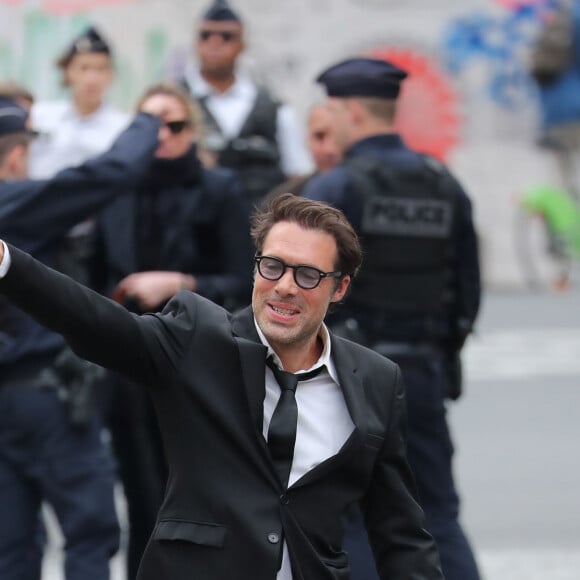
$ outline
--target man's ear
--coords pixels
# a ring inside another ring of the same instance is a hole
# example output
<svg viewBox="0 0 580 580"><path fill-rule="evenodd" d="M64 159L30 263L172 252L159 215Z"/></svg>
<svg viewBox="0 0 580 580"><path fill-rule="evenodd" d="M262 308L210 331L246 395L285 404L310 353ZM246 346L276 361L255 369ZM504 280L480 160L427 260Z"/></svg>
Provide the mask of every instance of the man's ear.
<svg viewBox="0 0 580 580"><path fill-rule="evenodd" d="M360 124L365 116L365 110L363 106L359 100L355 98L347 99L347 106L349 114L354 125Z"/></svg>
<svg viewBox="0 0 580 580"><path fill-rule="evenodd" d="M29 146L21 143L16 145L6 154L4 162L4 167L9 177L16 178L22 178L23 166L26 162L26 156Z"/></svg>
<svg viewBox="0 0 580 580"><path fill-rule="evenodd" d="M332 297L330 303L337 303L341 301L345 296L350 285L351 279L350 275L346 275L341 278L337 287L334 292Z"/></svg>

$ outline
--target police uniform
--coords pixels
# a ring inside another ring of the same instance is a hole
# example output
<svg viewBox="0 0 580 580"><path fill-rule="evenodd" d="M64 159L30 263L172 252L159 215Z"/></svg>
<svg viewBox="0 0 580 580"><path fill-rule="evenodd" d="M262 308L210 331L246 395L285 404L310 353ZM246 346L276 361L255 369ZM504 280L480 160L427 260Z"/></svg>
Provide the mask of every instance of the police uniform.
<svg viewBox="0 0 580 580"><path fill-rule="evenodd" d="M415 475L420 499L427 516L428 527L437 541L445 577L449 580L477 580L479 576L471 549L458 521L459 502L452 474L453 449L446 417L446 401L456 385L459 351L476 317L480 299L480 277L477 242L469 198L444 166L433 159L410 150L398 134L383 132L360 140L350 145L340 166L315 178L307 184L303 196L328 202L344 211L361 238L365 257L359 278L353 282L351 294L333 322L336 330L377 350L401 365L405 379L409 420L408 458ZM331 98L364 97L395 100L406 73L386 61L355 57L329 68L318 79ZM377 577L363 556L369 549L361 538L363 525L355 521L350 530L354 580Z"/></svg>
<svg viewBox="0 0 580 580"><path fill-rule="evenodd" d="M201 106L204 116L204 147L215 154L219 165L234 169L239 173L244 188L253 204L289 176L306 174L312 168L305 144L304 137L294 111L287 105L279 102L263 87L259 87L247 76L237 74L233 85L222 93L216 91L203 78L192 62L186 67L184 83ZM202 18L207 21L229 21L240 22L239 16L222 0L212 4Z"/></svg>
<svg viewBox="0 0 580 580"><path fill-rule="evenodd" d="M80 425L72 420L69 392L73 385L59 373L57 360L64 345L63 336L47 330L3 300L0 304L0 491L0 576L3 580L39 579L42 553L42 533L39 520L41 503L47 501L55 512L65 539L65 572L67 580L102 580L109 577L109 560L119 547L119 530L114 503L115 472L111 456L101 443L99 422L95 415ZM60 267L61 241L73 225L103 208L114 197L123 193L146 169L156 149L159 121L148 115L140 114L107 153L76 168L65 169L49 180L7 180L0 183L0 235L28 251L53 268ZM12 102L2 101L0 105L0 135L25 134L26 113Z"/></svg>
<svg viewBox="0 0 580 580"><path fill-rule="evenodd" d="M30 148L29 174L34 179L50 178L61 169L78 165L86 160L107 150L119 134L128 124L129 116L110 104L103 102L97 110L87 115L81 115L71 100L39 102L32 105L31 116L32 127L40 134ZM94 27L90 27L75 38L65 53L66 59L73 59L77 54L90 53L99 53L111 56L111 49L100 33Z"/></svg>

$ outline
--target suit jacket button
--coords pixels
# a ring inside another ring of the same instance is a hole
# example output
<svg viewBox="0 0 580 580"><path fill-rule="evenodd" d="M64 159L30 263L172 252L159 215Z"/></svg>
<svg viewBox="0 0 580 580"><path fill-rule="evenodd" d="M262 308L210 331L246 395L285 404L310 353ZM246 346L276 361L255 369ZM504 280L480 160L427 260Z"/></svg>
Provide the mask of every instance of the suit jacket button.
<svg viewBox="0 0 580 580"><path fill-rule="evenodd" d="M269 543L274 544L275 544L279 543L280 539L280 537L278 533L276 533L272 532L274 533L269 533L267 537Z"/></svg>
<svg viewBox="0 0 580 580"><path fill-rule="evenodd" d="M288 505L290 501L290 499L286 494L282 494L279 498L282 505Z"/></svg>

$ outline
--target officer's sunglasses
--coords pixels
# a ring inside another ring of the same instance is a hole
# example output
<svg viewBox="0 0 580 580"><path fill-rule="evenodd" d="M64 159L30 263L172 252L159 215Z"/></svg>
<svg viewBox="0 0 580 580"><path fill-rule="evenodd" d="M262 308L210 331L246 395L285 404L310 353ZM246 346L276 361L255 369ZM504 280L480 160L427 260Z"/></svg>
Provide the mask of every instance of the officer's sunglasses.
<svg viewBox="0 0 580 580"><path fill-rule="evenodd" d="M223 42L231 42L235 40L239 37L239 33L233 31L225 30L206 30L208 29L199 31L199 39L204 42L209 40L213 36L220 36Z"/></svg>
<svg viewBox="0 0 580 580"><path fill-rule="evenodd" d="M254 260L256 264L259 274L264 278L270 281L276 281L282 278L287 268L293 269L293 277L295 282L300 288L309 290L317 287L324 278L338 278L342 276L342 272L338 271L326 272L320 270L312 266L300 265L295 266L287 264L279 258L268 256L255 256Z"/></svg>
<svg viewBox="0 0 580 580"><path fill-rule="evenodd" d="M172 135L176 135L180 133L187 127L191 126L191 121L186 119L184 120L176 120L164 122L163 125L169 130Z"/></svg>

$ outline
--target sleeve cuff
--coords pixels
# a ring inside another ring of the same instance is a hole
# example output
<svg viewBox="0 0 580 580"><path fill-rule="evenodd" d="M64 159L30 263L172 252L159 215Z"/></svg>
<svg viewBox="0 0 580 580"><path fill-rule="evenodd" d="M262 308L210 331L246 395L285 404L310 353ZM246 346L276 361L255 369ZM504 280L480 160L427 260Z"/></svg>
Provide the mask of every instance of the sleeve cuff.
<svg viewBox="0 0 580 580"><path fill-rule="evenodd" d="M2 241L0 241L4 248L4 253L2 261L0 263L0 279L5 277L10 267L11 263L11 259L9 250L6 244Z"/></svg>

